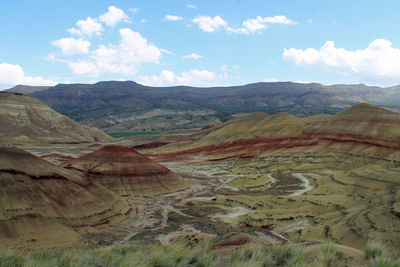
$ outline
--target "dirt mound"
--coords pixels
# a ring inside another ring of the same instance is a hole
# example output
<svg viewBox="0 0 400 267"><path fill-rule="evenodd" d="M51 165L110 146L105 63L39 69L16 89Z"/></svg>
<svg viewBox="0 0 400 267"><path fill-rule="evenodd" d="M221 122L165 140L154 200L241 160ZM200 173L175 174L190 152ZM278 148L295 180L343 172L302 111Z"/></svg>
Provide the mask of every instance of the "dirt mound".
<svg viewBox="0 0 400 267"><path fill-rule="evenodd" d="M77 159L74 159L63 164L64 168L73 169L114 191L121 195L136 195L157 194L179 190L185 187L185 182L182 178L165 167L153 161L130 148L115 145L106 146L94 152L85 155Z"/></svg>
<svg viewBox="0 0 400 267"><path fill-rule="evenodd" d="M73 144L89 142L98 142L111 141L112 138L96 128L90 128L75 122L69 118L58 113L40 101L32 97L18 93L12 93L0 92L0 144L21 144L25 145L30 144L36 145L54 143Z"/></svg>
<svg viewBox="0 0 400 267"><path fill-rule="evenodd" d="M82 234L97 232L99 226L104 228L124 219L124 215L129 209L125 202L117 195L105 188L94 183L90 180L82 177L66 169L59 167L20 149L0 147L0 240L0 246L20 247L55 246L76 242Z"/></svg>

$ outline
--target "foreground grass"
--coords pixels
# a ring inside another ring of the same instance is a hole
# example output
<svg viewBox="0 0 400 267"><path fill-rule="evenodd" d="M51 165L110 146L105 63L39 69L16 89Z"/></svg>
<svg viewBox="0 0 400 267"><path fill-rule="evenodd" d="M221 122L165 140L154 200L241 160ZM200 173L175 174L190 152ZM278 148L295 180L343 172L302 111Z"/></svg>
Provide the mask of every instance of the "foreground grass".
<svg viewBox="0 0 400 267"><path fill-rule="evenodd" d="M231 267L238 266L316 266L345 266L400 267L400 261L393 258L385 258L375 253L370 254L362 260L358 259L347 258L337 250L333 244L326 244L317 255L308 254L305 247L297 245L267 246L260 244L249 244L237 249L223 250L211 250L211 245L205 245L193 248L189 248L182 244L175 244L166 246L148 245L140 246L127 244L106 248L46 249L38 250L25 254L10 250L6 251L0 251L0 267L26 266L30 267L37 266L91 266L95 267L106 266L135 266L168 267L199 266L227 266Z"/></svg>

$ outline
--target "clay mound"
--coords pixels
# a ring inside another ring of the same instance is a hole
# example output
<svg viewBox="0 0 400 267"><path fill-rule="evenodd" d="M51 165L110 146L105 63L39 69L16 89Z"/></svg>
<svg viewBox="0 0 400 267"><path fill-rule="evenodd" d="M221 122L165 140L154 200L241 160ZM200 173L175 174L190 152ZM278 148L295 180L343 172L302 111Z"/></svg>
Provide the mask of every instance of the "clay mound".
<svg viewBox="0 0 400 267"><path fill-rule="evenodd" d="M117 193L121 195L140 195L157 194L179 190L185 187L185 183L183 178L174 173L165 167L153 161L130 148L116 145L110 145L76 159L67 162L62 165L66 168L73 169L81 173Z"/></svg>
<svg viewBox="0 0 400 267"><path fill-rule="evenodd" d="M117 195L105 188L68 170L50 163L20 149L0 147L0 241L0 246L17 247L51 246L69 244L78 240L83 233L97 232L99 226L106 227L124 219L124 215L129 209L126 203Z"/></svg>
<svg viewBox="0 0 400 267"><path fill-rule="evenodd" d="M400 142L400 115L391 111L368 104L363 103L355 106L343 112L333 116L328 116L321 119L316 118L307 128L306 131L318 135L319 133L328 136L335 136L350 140L358 140L363 139L369 142L389 146L397 146Z"/></svg>
<svg viewBox="0 0 400 267"><path fill-rule="evenodd" d="M21 144L25 145L30 144L34 145L54 143L68 143L102 142L111 141L112 138L96 128L87 127L75 122L69 118L58 113L40 101L32 97L18 93L12 93L0 92L0 144Z"/></svg>
<svg viewBox="0 0 400 267"><path fill-rule="evenodd" d="M313 151L326 151L332 149L338 149L345 152L368 153L384 156L400 150L400 115L390 111L367 104L359 104L341 113L334 115L322 115L306 118L299 118L287 113L279 113L270 116L262 113L255 113L248 116L215 129L195 140L184 144L170 144L153 150L149 157L164 158L204 155L211 160L234 158L248 158L255 157L266 151L290 149L297 149Z"/></svg>

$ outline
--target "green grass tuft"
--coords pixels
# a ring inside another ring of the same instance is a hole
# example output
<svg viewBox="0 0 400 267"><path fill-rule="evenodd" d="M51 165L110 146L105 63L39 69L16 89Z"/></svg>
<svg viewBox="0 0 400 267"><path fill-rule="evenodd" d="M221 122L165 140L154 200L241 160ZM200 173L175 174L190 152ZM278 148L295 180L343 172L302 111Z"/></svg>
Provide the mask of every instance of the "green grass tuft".
<svg viewBox="0 0 400 267"><path fill-rule="evenodd" d="M368 260L369 259L374 259L380 256L382 256L384 249L385 249L383 244L381 242L373 241L368 241L366 245L365 244L364 252Z"/></svg>

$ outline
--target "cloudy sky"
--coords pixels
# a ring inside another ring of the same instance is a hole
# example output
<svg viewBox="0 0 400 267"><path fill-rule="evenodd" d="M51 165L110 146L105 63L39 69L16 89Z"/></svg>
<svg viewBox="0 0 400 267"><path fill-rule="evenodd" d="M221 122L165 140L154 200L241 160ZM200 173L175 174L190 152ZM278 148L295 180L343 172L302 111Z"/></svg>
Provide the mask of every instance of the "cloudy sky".
<svg viewBox="0 0 400 267"><path fill-rule="evenodd" d="M92 83L104 80L131 80L152 86L185 85L202 86L225 85L236 85L264 81L318 82L325 84L350 83L362 83L386 86L400 84L400 36L399 32L400 18L400 1L340 0L331 1L311 0L178 0L174 1L152 0L126 0L116 1L94 0L71 0L65 1L43 0L38 1L24 0L2 1L0 11L0 90L17 84L38 85L51 85L59 83Z"/></svg>

